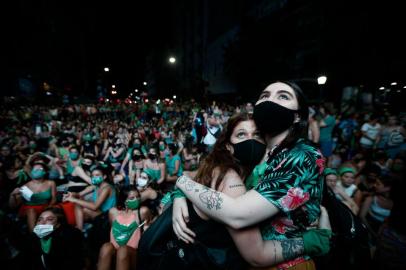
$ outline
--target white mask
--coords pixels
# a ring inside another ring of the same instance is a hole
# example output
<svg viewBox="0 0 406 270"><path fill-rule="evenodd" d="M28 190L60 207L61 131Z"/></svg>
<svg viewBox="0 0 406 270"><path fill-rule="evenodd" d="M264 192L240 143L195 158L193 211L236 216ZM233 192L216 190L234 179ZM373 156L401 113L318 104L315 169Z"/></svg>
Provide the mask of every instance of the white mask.
<svg viewBox="0 0 406 270"><path fill-rule="evenodd" d="M145 187L147 185L148 181L147 179L141 178L137 178L137 186L141 187Z"/></svg>
<svg viewBox="0 0 406 270"><path fill-rule="evenodd" d="M54 229L53 225L50 225L47 224L43 225L37 225L35 226L33 231L39 238L43 238L43 237L47 236L52 233Z"/></svg>

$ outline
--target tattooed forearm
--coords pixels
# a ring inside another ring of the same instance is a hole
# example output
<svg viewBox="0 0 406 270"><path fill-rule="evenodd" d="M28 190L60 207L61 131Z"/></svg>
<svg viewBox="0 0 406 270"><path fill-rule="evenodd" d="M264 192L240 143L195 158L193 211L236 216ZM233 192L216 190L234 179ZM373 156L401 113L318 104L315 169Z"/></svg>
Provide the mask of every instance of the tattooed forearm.
<svg viewBox="0 0 406 270"><path fill-rule="evenodd" d="M285 240L281 241L282 253L282 254L284 261L292 259L297 257L303 254L304 253L304 249L303 240L293 239L289 239L291 240Z"/></svg>
<svg viewBox="0 0 406 270"><path fill-rule="evenodd" d="M244 184L237 184L233 185L230 185L229 188L242 187L244 187Z"/></svg>
<svg viewBox="0 0 406 270"><path fill-rule="evenodd" d="M188 191L192 191L196 185L197 184L193 181L187 181L185 184L185 189Z"/></svg>
<svg viewBox="0 0 406 270"><path fill-rule="evenodd" d="M208 209L212 209L215 208L215 210L217 210L221 209L223 201L224 200L220 197L221 193L214 191L213 191L206 187L204 187L202 193L200 194L199 195L200 200L205 204Z"/></svg>
<svg viewBox="0 0 406 270"><path fill-rule="evenodd" d="M188 179L189 178L184 175L180 176L177 180L177 183L182 185L185 184Z"/></svg>

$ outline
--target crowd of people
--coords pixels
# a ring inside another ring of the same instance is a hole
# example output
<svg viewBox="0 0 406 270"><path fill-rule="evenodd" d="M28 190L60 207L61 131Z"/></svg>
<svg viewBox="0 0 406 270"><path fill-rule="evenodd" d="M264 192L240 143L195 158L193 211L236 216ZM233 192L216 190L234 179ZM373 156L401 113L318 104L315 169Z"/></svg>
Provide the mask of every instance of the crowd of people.
<svg viewBox="0 0 406 270"><path fill-rule="evenodd" d="M138 265L141 270L144 264L139 244L170 209L173 228L171 237L190 245L198 243L218 248L228 247L235 263L219 269L243 269L249 267L275 267L270 269L315 269L313 258L325 254L323 239L330 239L328 213L321 205L323 189L328 187L368 227L370 255L377 269L401 269L406 263L406 236L401 197L404 189L404 173L406 158L406 115L385 111L379 114L367 112L354 113L338 112L328 103L309 107L299 87L291 82L278 82L267 86L255 104L247 103L236 106L216 103L202 104L194 101L165 103L145 100L135 104L87 104L56 106L39 106L1 107L0 119L0 263L17 269L133 269ZM168 258L161 267L169 267L175 260Z"/></svg>

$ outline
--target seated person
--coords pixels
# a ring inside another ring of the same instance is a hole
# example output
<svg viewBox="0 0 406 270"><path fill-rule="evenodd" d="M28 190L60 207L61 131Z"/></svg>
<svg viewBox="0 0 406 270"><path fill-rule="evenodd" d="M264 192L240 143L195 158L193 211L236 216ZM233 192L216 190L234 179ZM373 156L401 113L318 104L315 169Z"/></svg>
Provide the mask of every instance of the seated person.
<svg viewBox="0 0 406 270"><path fill-rule="evenodd" d="M132 188L121 191L119 195L117 207L114 207L109 210L109 219L112 225L110 236L110 242L104 244L100 250L98 265L98 270L107 269L105 270L111 269L111 265L113 257L116 256L116 269L130 269L130 265L135 266L136 252L141 235L143 226L145 219L143 211L140 206L140 194L137 189Z"/></svg>
<svg viewBox="0 0 406 270"><path fill-rule="evenodd" d="M31 176L32 180L20 188L16 188L10 195L9 204L11 208L15 208L21 205L18 213L22 216L26 216L29 231L32 232L39 214L47 207L56 203L56 187L54 182L46 179L47 167L44 162L34 162L32 167Z"/></svg>
<svg viewBox="0 0 406 270"><path fill-rule="evenodd" d="M91 179L92 185L88 187L80 193L74 193L70 192L64 195L64 201L69 201L76 204L75 211L75 215L77 228L82 230L84 221L88 220L92 220L98 216L103 213L107 213L110 209L116 205L116 193L115 189L111 183L109 183L108 176L106 170L106 168L101 165L92 168L92 175ZM83 199L84 195L93 192L93 196L92 201L87 201Z"/></svg>
<svg viewBox="0 0 406 270"><path fill-rule="evenodd" d="M45 209L38 217L34 231L35 236L33 238L31 250L33 269L48 269L52 270L61 269L71 270L76 269L83 269L84 265L83 238L80 231L67 224L62 208L51 207Z"/></svg>

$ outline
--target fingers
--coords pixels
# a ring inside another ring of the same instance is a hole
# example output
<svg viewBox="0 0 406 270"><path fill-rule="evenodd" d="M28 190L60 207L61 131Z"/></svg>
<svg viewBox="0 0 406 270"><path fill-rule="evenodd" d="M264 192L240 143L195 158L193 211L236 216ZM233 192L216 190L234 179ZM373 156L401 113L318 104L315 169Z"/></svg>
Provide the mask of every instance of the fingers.
<svg viewBox="0 0 406 270"><path fill-rule="evenodd" d="M331 226L329 218L328 213L325 207L321 206L320 205L321 213L319 220L319 226L317 226L321 229L327 229L331 230Z"/></svg>
<svg viewBox="0 0 406 270"><path fill-rule="evenodd" d="M181 240L187 243L192 243L194 242L193 238L192 238L182 230L178 223L173 223L173 225L174 231L179 240Z"/></svg>

